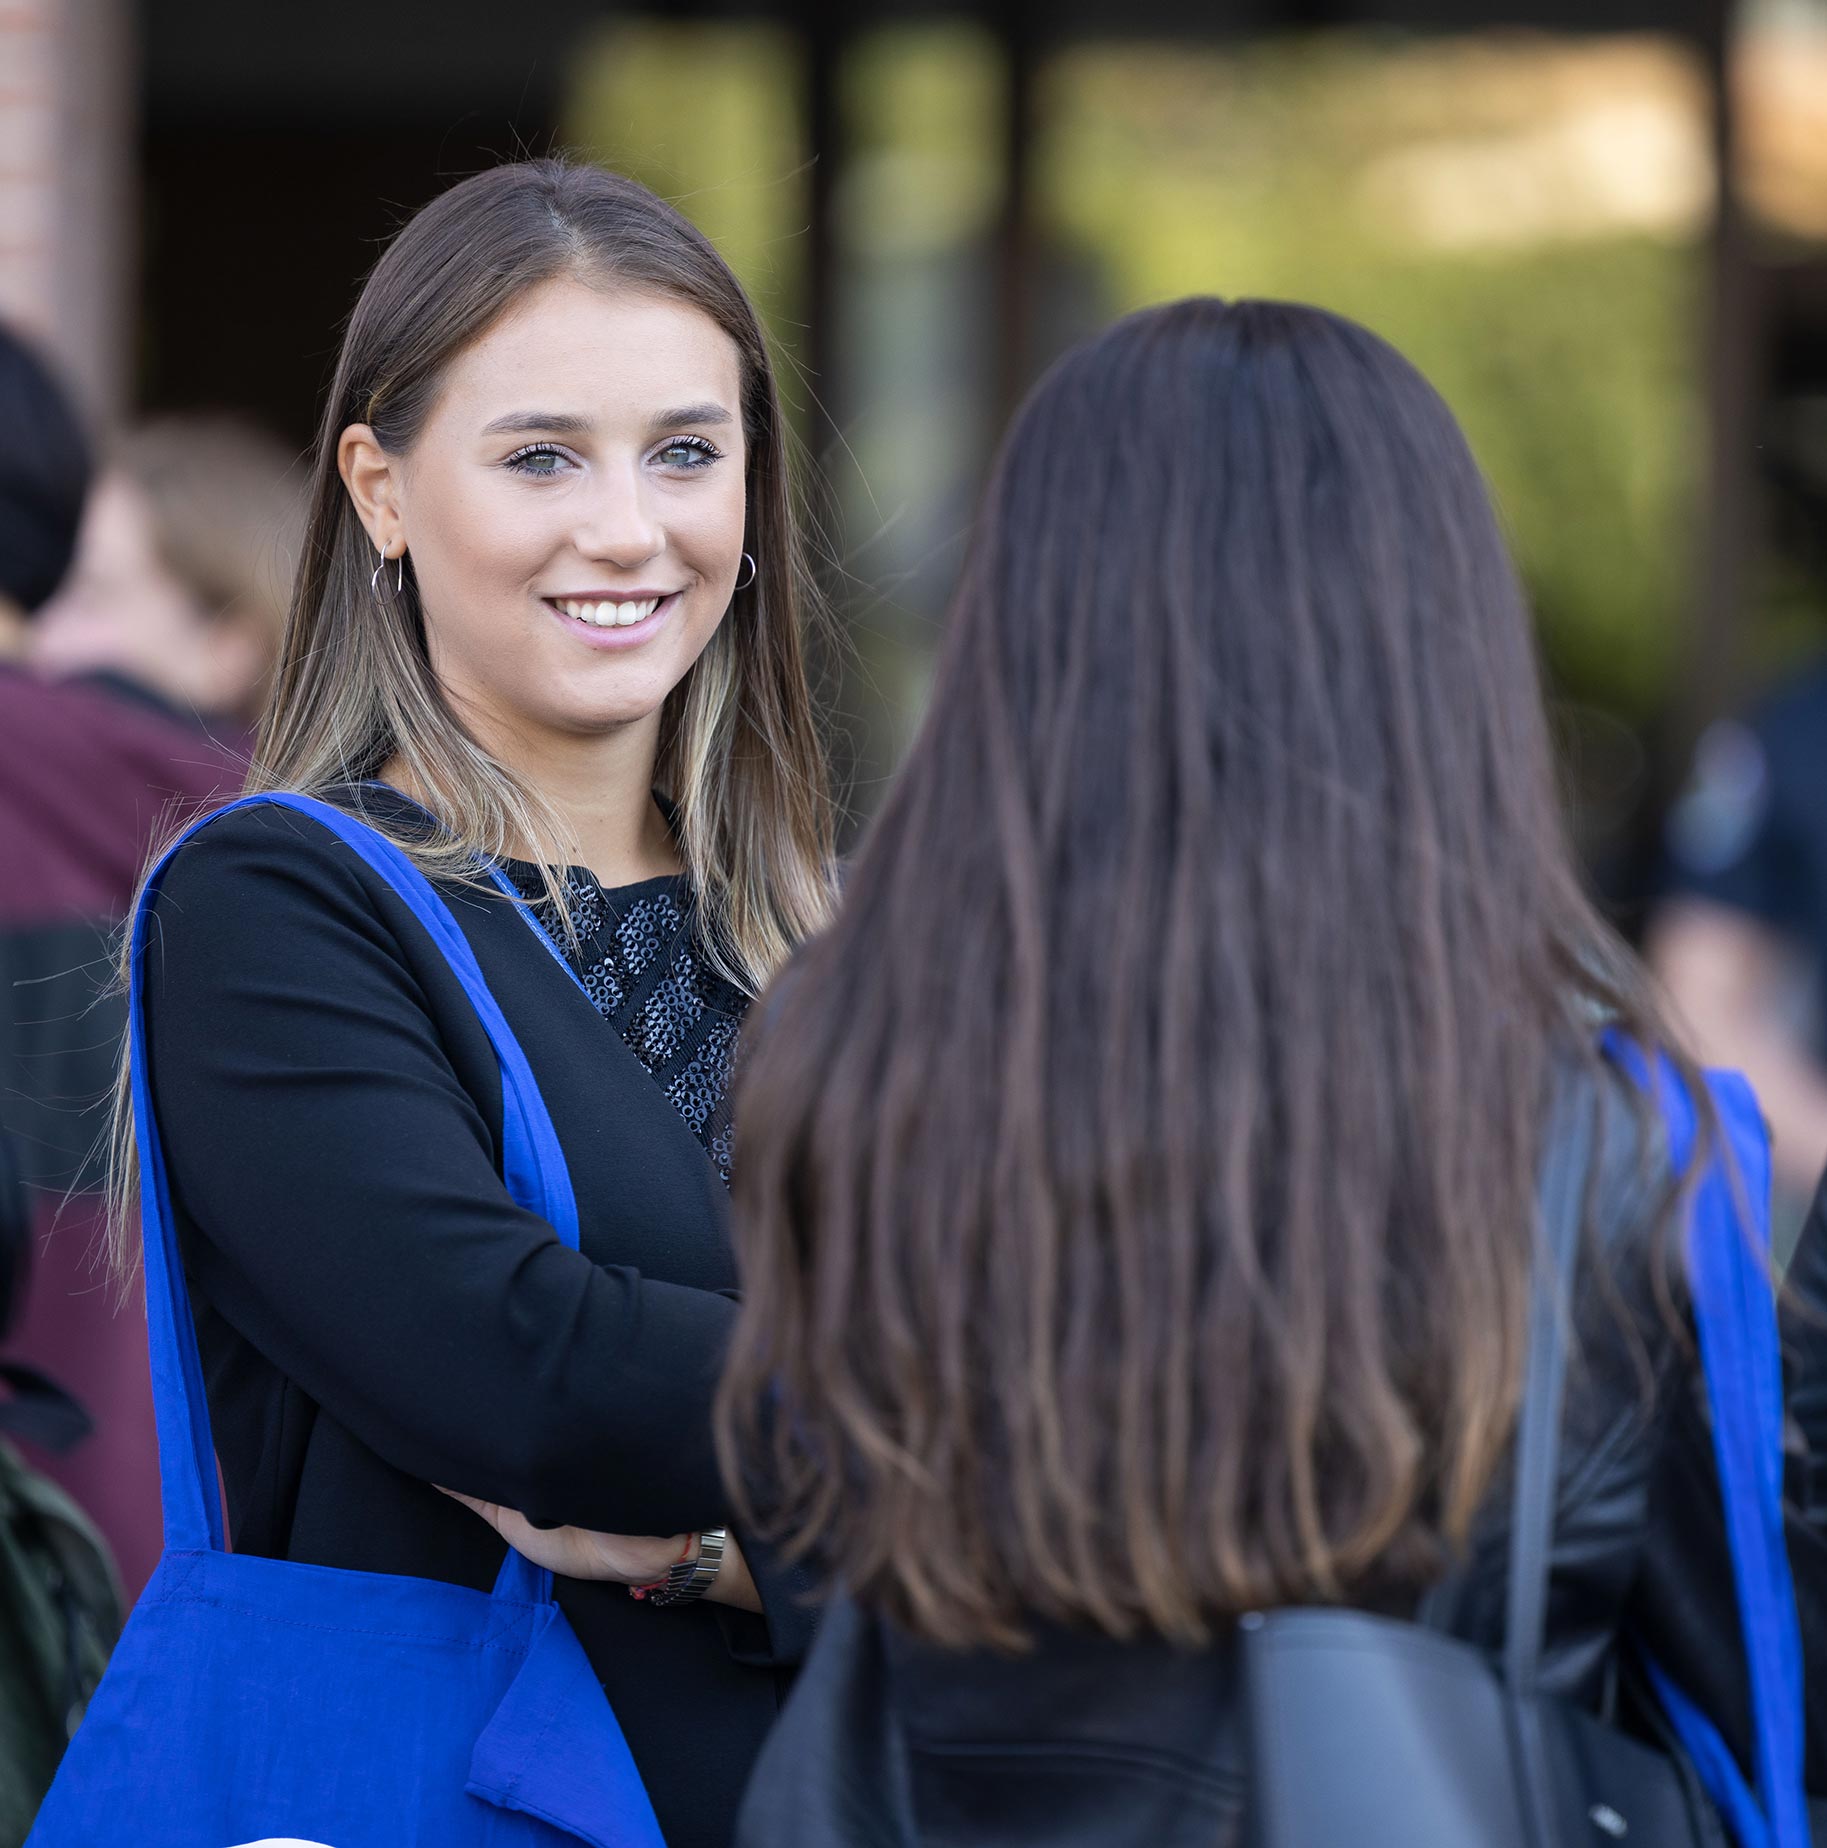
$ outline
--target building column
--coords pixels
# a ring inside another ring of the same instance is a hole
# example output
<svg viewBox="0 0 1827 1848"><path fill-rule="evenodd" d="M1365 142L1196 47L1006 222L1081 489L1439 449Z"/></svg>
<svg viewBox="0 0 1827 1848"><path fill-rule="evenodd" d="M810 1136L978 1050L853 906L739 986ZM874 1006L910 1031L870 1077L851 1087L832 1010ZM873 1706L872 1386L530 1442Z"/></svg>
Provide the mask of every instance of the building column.
<svg viewBox="0 0 1827 1848"><path fill-rule="evenodd" d="M136 123L133 30L129 0L0 0L0 316L42 343L95 421L106 424L124 415L129 403L135 224L132 202Z"/></svg>

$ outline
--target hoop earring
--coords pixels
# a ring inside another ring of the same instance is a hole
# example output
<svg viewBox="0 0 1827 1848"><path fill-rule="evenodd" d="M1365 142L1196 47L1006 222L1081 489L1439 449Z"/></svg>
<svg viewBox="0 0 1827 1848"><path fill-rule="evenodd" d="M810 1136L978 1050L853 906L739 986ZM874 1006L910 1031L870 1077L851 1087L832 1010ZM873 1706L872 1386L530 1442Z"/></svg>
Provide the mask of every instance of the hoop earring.
<svg viewBox="0 0 1827 1848"><path fill-rule="evenodd" d="M755 559L745 551L741 556L743 562L747 565L749 576L745 579L739 578L733 588L738 591L750 587L755 582L758 569Z"/></svg>
<svg viewBox="0 0 1827 1848"><path fill-rule="evenodd" d="M371 593L379 596L378 581L387 561L387 555L384 549L377 548L378 557L375 569L371 576ZM396 591L403 593L403 578L405 553L403 549L398 560L398 568L396 578Z"/></svg>

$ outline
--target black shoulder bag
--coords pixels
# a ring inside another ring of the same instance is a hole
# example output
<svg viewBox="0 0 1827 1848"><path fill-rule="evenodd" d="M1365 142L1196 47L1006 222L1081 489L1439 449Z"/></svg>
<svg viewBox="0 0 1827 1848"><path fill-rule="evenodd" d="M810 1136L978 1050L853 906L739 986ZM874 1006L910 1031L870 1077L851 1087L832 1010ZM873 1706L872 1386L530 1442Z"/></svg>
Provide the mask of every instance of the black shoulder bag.
<svg viewBox="0 0 1827 1848"><path fill-rule="evenodd" d="M1541 1187L1542 1246L1535 1269L1526 1378L1516 1443L1514 1519L1507 1587L1506 1636L1500 1665L1485 1650L1417 1623L1333 1608L1281 1610L1243 1618L1239 1631L1248 1739L1250 1848L1609 1848L1726 1848L1727 1837L1684 1754L1657 1751L1573 1704L1537 1691L1547 1594L1568 1344L1563 1319L1578 1251L1581 1195L1592 1144L1590 1113L1583 1112L1575 1133L1551 1137Z"/></svg>

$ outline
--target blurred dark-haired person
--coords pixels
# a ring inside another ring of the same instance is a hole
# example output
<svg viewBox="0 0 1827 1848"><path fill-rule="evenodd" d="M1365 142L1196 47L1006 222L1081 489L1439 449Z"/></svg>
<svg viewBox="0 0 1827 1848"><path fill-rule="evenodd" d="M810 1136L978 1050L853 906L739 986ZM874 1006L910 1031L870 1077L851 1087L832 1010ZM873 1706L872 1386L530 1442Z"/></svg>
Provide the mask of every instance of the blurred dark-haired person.
<svg viewBox="0 0 1827 1848"><path fill-rule="evenodd" d="M1647 956L1705 1056L1740 1066L1754 1082L1770 1121L1779 1208L1779 1252L1784 1251L1827 1166L1827 662L1778 685L1746 713L1713 723L1699 740L1688 784L1668 816L1665 839L1666 886L1647 933Z"/></svg>
<svg viewBox="0 0 1827 1848"><path fill-rule="evenodd" d="M1667 1188L1654 1107L1601 1052L1594 1022L1608 1019L1688 1073L1642 973L1584 898L1559 818L1528 615L1480 474L1448 409L1411 365L1364 329L1309 307L1193 300L1134 316L1059 364L1005 441L943 647L924 731L850 875L837 924L800 953L767 1005L738 1096L737 1240L744 1294L721 1404L726 1460L842 1587L749 1790L743 1848L911 1844L1206 1848L1236 1841L1246 1798L1233 1626L1252 1609L1337 1603L1411 1617L1423 1599L1467 1642L1502 1642L1509 1453L1525 1349L1538 1185L1551 1107L1597 1120L1582 1226L1586 1265L1557 1499L1544 1685L1597 1710L1610 1694L1625 1632L1641 1637L1742 1753L1751 1727L1700 1379L1658 1285ZM1803 1530L1796 1566L1818 1672L1827 1643L1827 1548ZM518 1545L587 1558L589 1535L536 1533L496 1511ZM1811 1773L1827 1789L1827 1716L1815 1711Z"/></svg>
<svg viewBox="0 0 1827 1848"><path fill-rule="evenodd" d="M29 617L52 595L67 572L75 546L90 481L89 444L74 410L38 353L0 324L0 680L26 652ZM0 1336L11 1321L29 1242L29 1207L16 1149L0 1147L0 1302Z"/></svg>
<svg viewBox="0 0 1827 1848"><path fill-rule="evenodd" d="M109 939L123 916L153 837L168 818L233 792L240 779L241 731L206 717L246 710L273 647L224 638L215 678L198 668L209 648L204 615L174 606L183 592L160 545L183 524L176 515L124 514L125 497L139 492L148 507L169 489L151 485L173 460L156 431L127 439L101 493L90 496L90 444L64 391L29 345L0 329L0 1129L27 1208L15 1276L16 1314L4 1347L7 1363L44 1374L85 1408L93 1431L61 1452L42 1440L52 1427L14 1407L21 1453L86 1508L108 1540L129 1596L143 1583L158 1554L160 1508L142 1312L137 1303L121 1307L97 1265L98 1207L88 1167L115 1063L122 1017L110 988ZM214 517L229 529L247 496L225 466L215 481ZM55 681L37 670L48 640L70 678ZM199 502L188 522L200 549L211 510ZM275 618L264 608L246 620L265 636ZM273 544L285 544L284 519L272 519Z"/></svg>
<svg viewBox="0 0 1827 1848"><path fill-rule="evenodd" d="M21 1035L13 1018L22 982L33 975L32 945L9 933L15 882L34 868L16 858L29 843L12 821L14 737L38 721L17 668L32 614L50 596L68 568L89 484L89 446L75 411L38 352L0 324L0 1843L21 1843L61 1757L77 1705L93 1687L120 1624L120 1594L105 1542L81 1508L30 1462L29 1450L63 1451L84 1437L87 1417L56 1379L25 1362L7 1342L28 1277L36 1205L30 1183L42 1154L7 1118L21 1077Z"/></svg>

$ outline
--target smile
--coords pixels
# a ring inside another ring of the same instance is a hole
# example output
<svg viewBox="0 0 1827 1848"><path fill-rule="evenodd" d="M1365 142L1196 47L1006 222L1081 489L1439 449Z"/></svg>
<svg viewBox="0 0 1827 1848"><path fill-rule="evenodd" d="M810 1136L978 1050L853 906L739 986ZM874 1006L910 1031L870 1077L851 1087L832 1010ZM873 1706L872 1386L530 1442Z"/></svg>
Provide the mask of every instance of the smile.
<svg viewBox="0 0 1827 1848"><path fill-rule="evenodd" d="M574 621L596 628L626 628L635 626L651 618L662 605L671 601L677 592L648 594L636 597L564 598L546 598L548 605Z"/></svg>

